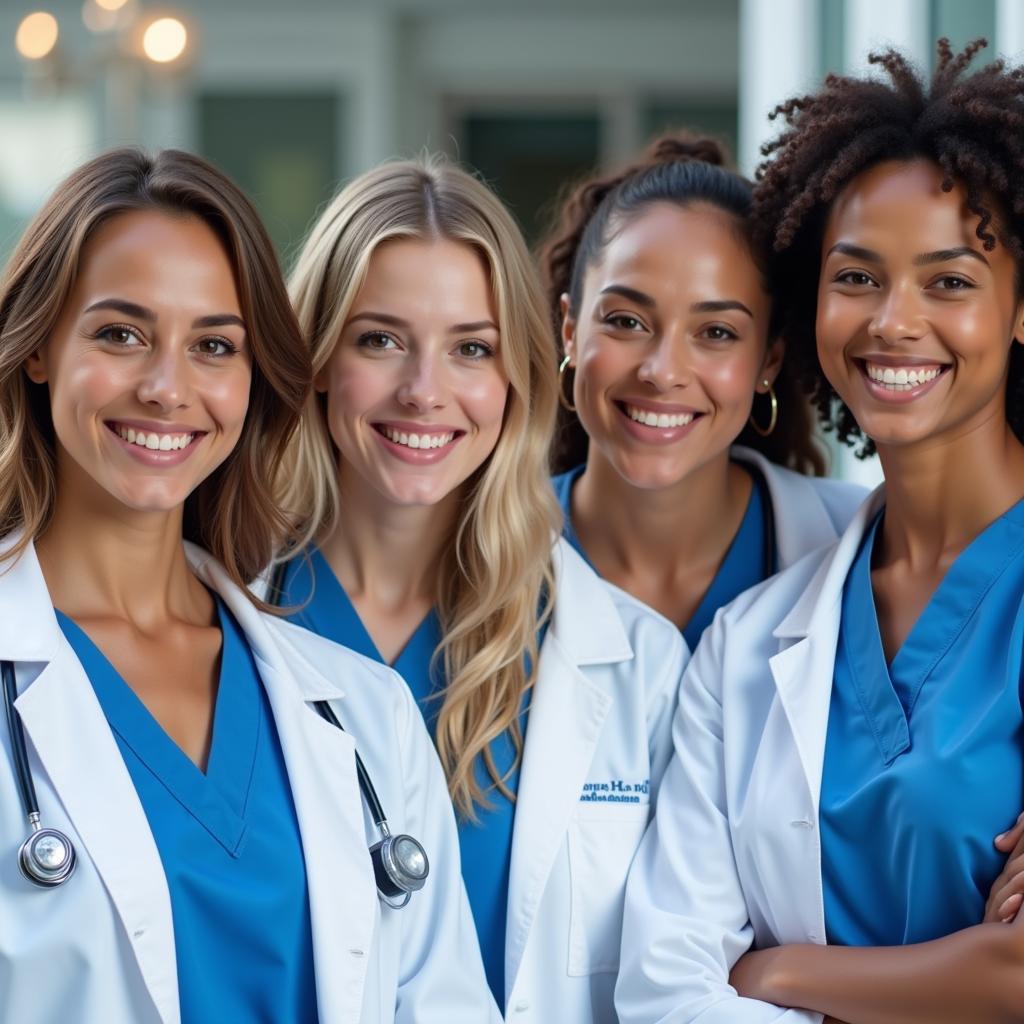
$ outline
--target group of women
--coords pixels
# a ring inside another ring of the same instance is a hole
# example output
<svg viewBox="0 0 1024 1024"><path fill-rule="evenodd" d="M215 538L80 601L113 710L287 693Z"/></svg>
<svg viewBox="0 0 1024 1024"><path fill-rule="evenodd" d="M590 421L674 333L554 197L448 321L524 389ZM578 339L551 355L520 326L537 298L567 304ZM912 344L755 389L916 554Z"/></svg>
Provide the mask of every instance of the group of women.
<svg viewBox="0 0 1024 1024"><path fill-rule="evenodd" d="M582 183L567 200L536 271L512 218L481 182L441 160L386 163L345 186L312 228L285 291L270 242L248 202L221 173L186 153L109 152L72 173L27 228L0 291L0 649L5 717L0 736L0 1018L30 1022L514 1022L995 1021L1022 1019L1024 848L1024 731L1020 686L1024 622L1024 75L997 62L969 74L976 45L956 56L943 41L930 83L893 52L876 59L890 80L839 78L779 109L785 124L752 188L709 140L665 138L631 168ZM867 500L857 487L823 479L811 410L840 440L879 452L887 484Z"/></svg>

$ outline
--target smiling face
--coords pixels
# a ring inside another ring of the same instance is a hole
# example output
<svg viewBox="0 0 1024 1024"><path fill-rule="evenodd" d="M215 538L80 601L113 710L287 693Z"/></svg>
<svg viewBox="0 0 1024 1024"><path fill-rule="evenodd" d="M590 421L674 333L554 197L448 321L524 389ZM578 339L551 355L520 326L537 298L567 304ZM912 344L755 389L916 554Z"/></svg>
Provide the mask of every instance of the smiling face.
<svg viewBox="0 0 1024 1024"><path fill-rule="evenodd" d="M574 405L591 442L591 458L604 458L632 485L650 490L678 484L697 468L725 455L750 416L754 392L775 379L783 350L779 343L765 350L771 303L735 217L708 205L678 206L656 203L620 228L604 248L599 261L586 272L577 319L566 317L562 339L575 371Z"/></svg>
<svg viewBox="0 0 1024 1024"><path fill-rule="evenodd" d="M1000 243L987 253L976 233L978 218L967 209L965 189L958 184L949 194L942 191L943 171L928 161L885 162L858 175L834 203L824 234L816 326L819 358L826 375L863 430L883 451L885 447L961 436L995 417L1005 423L1005 392L1010 345L1021 336L1024 313L1016 289L1017 270L1011 253Z"/></svg>
<svg viewBox="0 0 1024 1024"><path fill-rule="evenodd" d="M498 321L487 265L471 246L443 239L428 241L402 239L383 242L375 250L335 348L316 380L317 389L327 395L327 425L339 453L339 482L343 496L368 487L388 504L432 506L455 494L492 453L500 437L509 384L502 367Z"/></svg>
<svg viewBox="0 0 1024 1024"><path fill-rule="evenodd" d="M231 263L215 233L200 219L147 210L121 213L101 225L83 248L76 282L47 343L26 361L25 371L33 382L47 384L57 447L58 494L109 496L122 507L142 512L179 510L189 494L227 458L239 439L248 404L251 364Z"/></svg>

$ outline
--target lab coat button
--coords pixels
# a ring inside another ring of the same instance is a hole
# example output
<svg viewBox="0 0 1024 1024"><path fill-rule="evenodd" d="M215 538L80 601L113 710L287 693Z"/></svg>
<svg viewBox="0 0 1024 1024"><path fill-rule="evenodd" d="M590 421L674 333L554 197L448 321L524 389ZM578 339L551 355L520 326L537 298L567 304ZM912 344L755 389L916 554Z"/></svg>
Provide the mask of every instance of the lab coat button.
<svg viewBox="0 0 1024 1024"><path fill-rule="evenodd" d="M136 940L142 938L145 933L145 928L139 928L134 930L132 934L132 938Z"/></svg>
<svg viewBox="0 0 1024 1024"><path fill-rule="evenodd" d="M364 950L357 948L353 948L348 951L354 957L359 958L364 956Z"/></svg>
<svg viewBox="0 0 1024 1024"><path fill-rule="evenodd" d="M519 1013L527 1011L529 1008L529 1002L525 1000L521 1000L517 1002L513 1008L515 1012Z"/></svg>
<svg viewBox="0 0 1024 1024"><path fill-rule="evenodd" d="M809 830L814 828L813 824L810 820L804 819L798 819L800 820L795 820L790 823L792 827L797 828L807 829Z"/></svg>

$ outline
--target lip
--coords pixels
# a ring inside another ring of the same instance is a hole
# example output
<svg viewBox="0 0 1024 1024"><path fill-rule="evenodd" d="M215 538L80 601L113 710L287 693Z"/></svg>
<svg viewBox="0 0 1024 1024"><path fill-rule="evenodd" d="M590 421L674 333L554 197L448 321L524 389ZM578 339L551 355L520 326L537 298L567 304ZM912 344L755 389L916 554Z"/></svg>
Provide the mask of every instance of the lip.
<svg viewBox="0 0 1024 1024"><path fill-rule="evenodd" d="M925 396L939 384L947 375L951 364L931 360L911 359L907 357L897 363L889 360L884 363L873 356L856 357L854 361L868 394L879 402L892 405L907 404ZM877 365L900 366L940 366L940 372L931 380L907 390L893 391L871 379L867 371L867 365L869 361Z"/></svg>
<svg viewBox="0 0 1024 1024"><path fill-rule="evenodd" d="M688 423L679 427L665 428L651 427L633 420L627 413L625 400L616 400L612 403L627 434L636 440L648 445L670 445L682 439L703 419L703 414L688 407L647 402L642 405L630 400L628 404L651 411L668 415L693 414L693 419Z"/></svg>
<svg viewBox="0 0 1024 1024"><path fill-rule="evenodd" d="M104 424L111 439L121 450L141 464L153 468L167 468L177 466L189 459L201 443L207 432L186 428L179 428L177 424L157 424L119 419L115 421L108 421ZM114 423L151 433L191 433L195 435L192 442L185 448L170 451L154 450L127 441L118 434L112 425Z"/></svg>
<svg viewBox="0 0 1024 1024"><path fill-rule="evenodd" d="M865 364L869 362L874 364L893 367L908 366L938 366L944 369L951 365L946 358L930 358L926 356L908 354L880 353L873 352L854 357L856 361Z"/></svg>
<svg viewBox="0 0 1024 1024"><path fill-rule="evenodd" d="M387 453L407 464L417 466L427 466L435 464L445 459L454 451L466 432L463 428L453 427L442 424L428 424L405 421L377 421L372 423L372 432ZM453 433L455 435L449 443L439 448L415 449L392 441L381 431L384 427L401 432L423 434Z"/></svg>

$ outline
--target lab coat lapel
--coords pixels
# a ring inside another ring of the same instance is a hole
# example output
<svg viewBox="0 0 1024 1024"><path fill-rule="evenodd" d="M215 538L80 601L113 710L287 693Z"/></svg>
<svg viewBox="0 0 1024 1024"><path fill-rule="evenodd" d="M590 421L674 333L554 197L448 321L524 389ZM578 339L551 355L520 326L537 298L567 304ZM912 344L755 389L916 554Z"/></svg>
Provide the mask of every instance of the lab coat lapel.
<svg viewBox="0 0 1024 1024"><path fill-rule="evenodd" d="M531 929L555 859L565 840L570 820L577 806L613 697L583 670L584 666L629 660L634 655L605 585L563 540L555 549L556 611L541 651L529 714L512 844L506 939L506 1000L513 987Z"/></svg>
<svg viewBox="0 0 1024 1024"><path fill-rule="evenodd" d="M843 586L865 531L885 499L880 488L861 508L828 557L824 560L790 612L774 632L780 643L780 650L769 662L779 698L792 732L811 797L816 821L818 812L825 743L841 611Z"/></svg>
<svg viewBox="0 0 1024 1024"><path fill-rule="evenodd" d="M779 570L788 567L809 551L835 542L836 529L825 507L808 478L798 474L784 472L756 451L738 445L731 451L735 458L760 470L766 482L772 505Z"/></svg>
<svg viewBox="0 0 1024 1024"><path fill-rule="evenodd" d="M246 634L271 705L286 764L302 840L307 874L319 1013L321 1024L355 1024L359 1020L379 909L355 765L355 746L352 736L323 720L309 702L344 696L334 681L325 679L288 637L256 611L246 596L220 578L221 569L209 562L200 574L218 588ZM343 719L343 701L337 709Z"/></svg>
<svg viewBox="0 0 1024 1024"><path fill-rule="evenodd" d="M157 848L126 765L85 672L65 642L54 619L54 658L17 699L16 706L24 724L26 734L83 844L77 855L92 860L127 932L127 942L138 963L141 975L163 1022L178 1024L180 1017L173 924L169 892ZM36 610L52 617L52 608Z"/></svg>

